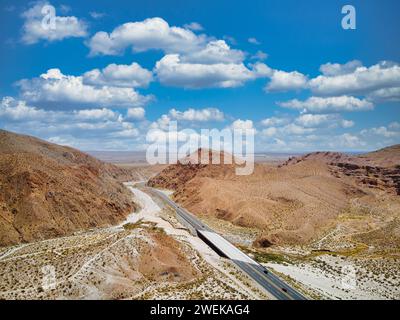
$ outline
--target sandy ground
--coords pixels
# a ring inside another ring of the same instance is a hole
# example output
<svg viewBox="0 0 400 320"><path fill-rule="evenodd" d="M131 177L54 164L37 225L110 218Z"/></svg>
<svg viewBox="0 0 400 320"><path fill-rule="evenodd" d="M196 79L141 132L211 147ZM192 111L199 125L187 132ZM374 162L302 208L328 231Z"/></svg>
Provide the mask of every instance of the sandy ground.
<svg viewBox="0 0 400 320"><path fill-rule="evenodd" d="M354 230L349 227L347 220L331 230L310 246L291 246L275 247L270 250L259 250L261 257L271 262L259 261L279 274L307 295L316 299L400 299L400 280L398 276L400 272L400 265L396 256L396 250L384 252L377 251L372 247L364 252L364 247L350 241ZM258 251L252 245L257 233L251 229L234 226L230 222L206 216L199 217L214 229L223 234L228 239L245 250L250 249L249 255L256 258L250 251ZM313 250L323 250L328 248L334 252L325 254L321 253L313 254ZM356 273L354 283L346 284L346 280L350 282L352 269ZM268 252L272 253L272 256L268 256ZM169 192L164 190L165 194Z"/></svg>
<svg viewBox="0 0 400 320"><path fill-rule="evenodd" d="M45 240L22 245L0 248L0 299L267 299L266 295L239 270L227 260L221 258L198 238L191 235L176 219L172 210L157 203L148 195L131 184L130 188L136 201L140 204L141 210L128 216L126 220L118 226L90 230L69 236Z"/></svg>
<svg viewBox="0 0 400 320"><path fill-rule="evenodd" d="M309 292L316 298L327 299L358 300L400 299L400 283L395 275L389 276L380 272L371 271L374 267L368 264L372 260L352 259L345 259L341 257L329 255L322 255L306 262L290 264L291 263L274 263L276 262L265 263L265 266L290 279L294 283L298 284ZM396 261L380 260L377 259L375 262L375 270L379 270L378 264L385 264L383 268L395 270L397 267ZM392 262L392 266L387 265Z"/></svg>
<svg viewBox="0 0 400 320"><path fill-rule="evenodd" d="M359 300L368 299L380 299L382 298L369 292L366 292L356 287L344 287L342 282L343 278L339 274L335 275L331 275L309 265L298 266L294 265L284 265L273 263L268 263L266 266L282 274L284 274L301 283L301 285L307 287L311 290L313 290L320 294L323 299L361 299Z"/></svg>
<svg viewBox="0 0 400 320"><path fill-rule="evenodd" d="M217 254L200 239L194 236L176 220L174 224L173 224L162 217L162 210L158 204L146 193L141 190L134 187L136 183L129 183L128 186L135 196L135 201L139 204L142 209L138 213L134 213L127 217L126 223L134 223L141 220L144 221L156 223L157 227L161 228L169 235L175 237L180 240L189 243L192 248L199 252L202 258L213 267L224 274L236 283L237 289L242 290L254 298L265 298L265 295L255 293L259 290L254 290L258 285L248 287L248 282L245 284L231 275L233 268L235 273L239 270L233 265L230 264L227 271L227 260L223 259ZM173 191L167 190L163 190L164 194L171 195Z"/></svg>

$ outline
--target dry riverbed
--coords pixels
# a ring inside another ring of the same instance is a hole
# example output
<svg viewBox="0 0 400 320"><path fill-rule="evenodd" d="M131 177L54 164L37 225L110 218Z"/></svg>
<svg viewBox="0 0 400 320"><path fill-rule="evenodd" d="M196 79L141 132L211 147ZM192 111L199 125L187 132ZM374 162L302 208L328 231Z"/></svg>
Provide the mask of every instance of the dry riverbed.
<svg viewBox="0 0 400 320"><path fill-rule="evenodd" d="M0 299L183 299L265 299L266 297L248 278L228 261L221 258L199 239L191 235L176 219L173 211L156 202L148 195L131 184L129 187L133 193L135 200L142 207L139 211L130 215L125 222L115 227L86 231L69 236L10 247L0 248Z"/></svg>

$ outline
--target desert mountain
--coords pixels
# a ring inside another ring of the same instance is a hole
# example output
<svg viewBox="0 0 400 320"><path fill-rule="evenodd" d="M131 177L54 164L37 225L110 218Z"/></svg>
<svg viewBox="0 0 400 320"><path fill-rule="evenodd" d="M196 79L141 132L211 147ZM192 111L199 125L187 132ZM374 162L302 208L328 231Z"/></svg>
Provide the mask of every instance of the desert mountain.
<svg viewBox="0 0 400 320"><path fill-rule="evenodd" d="M66 235L79 230L95 227L112 225L122 220L135 209L131 194L120 181L129 177L129 172L118 168L110 164L106 164L86 154L71 148L49 143L36 138L0 130L0 246Z"/></svg>
<svg viewBox="0 0 400 320"><path fill-rule="evenodd" d="M303 156L299 157L292 157L287 161L286 161L285 165L299 163L297 162L308 160L317 160L332 164L343 163L353 163L362 166L376 166L389 168L390 167L395 167L400 165L400 144L391 146L368 153L363 154L359 155L349 155L344 153L334 152L317 152L309 153Z"/></svg>
<svg viewBox="0 0 400 320"><path fill-rule="evenodd" d="M199 149L193 154L189 155L184 158L179 160L176 165L172 165L167 167L159 174L149 180L148 185L155 187L160 186L167 189L180 190L190 181L195 178L200 178L205 177L215 179L224 179L233 178L235 175L235 163L234 165L232 155L227 153L217 152L206 149ZM225 157L231 157L232 163L225 164ZM206 165L205 162L201 161L202 157L208 161ZM219 164L216 164L218 159Z"/></svg>
<svg viewBox="0 0 400 320"><path fill-rule="evenodd" d="M360 159L364 159L371 162L376 166L387 167L391 167L400 166L400 144L399 144L388 147L372 152L359 156Z"/></svg>
<svg viewBox="0 0 400 320"><path fill-rule="evenodd" d="M168 167L149 180L149 185L174 190L173 198L192 212L203 217L214 217L225 220L239 226L259 229L262 235L258 240L258 245L293 243L291 244L307 243L318 238L335 226L339 215L351 209L357 199L357 210L361 207L360 202L367 207L385 207L381 212L389 210L381 197L385 196L397 203L389 208L398 208L398 198L392 178L392 172L399 169L394 166L384 168L379 179L387 181L388 185L381 185L377 188L368 183L362 183L361 179L365 179L364 172L369 170L373 161L381 161L386 158L379 152L370 155L352 156L336 153L316 153L299 158L290 159L287 163L278 167L266 164L256 164L254 172L251 176L236 176L231 165L195 164L187 164L179 163ZM347 164L356 171L351 175L347 170L351 170ZM393 153L398 155L398 147L393 147ZM384 167L375 167L377 171ZM370 163L369 167L362 163ZM375 173L370 173L371 179Z"/></svg>
<svg viewBox="0 0 400 320"><path fill-rule="evenodd" d="M374 188L400 195L400 144L389 147L372 152L356 156L351 156L346 154L334 152L318 152L310 153L300 157L294 157L285 162L282 166L288 166L310 160L319 161L328 164L333 174L338 177L348 176L353 177L358 184L366 186L370 188Z"/></svg>

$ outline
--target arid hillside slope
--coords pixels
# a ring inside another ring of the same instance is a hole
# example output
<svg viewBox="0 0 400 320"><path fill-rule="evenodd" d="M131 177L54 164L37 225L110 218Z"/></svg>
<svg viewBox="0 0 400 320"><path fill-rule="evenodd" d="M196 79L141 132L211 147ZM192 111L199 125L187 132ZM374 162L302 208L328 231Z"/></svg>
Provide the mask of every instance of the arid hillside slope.
<svg viewBox="0 0 400 320"><path fill-rule="evenodd" d="M136 208L132 200L132 195L123 185L120 181L129 177L129 172L109 164L104 163L86 154L74 149L53 144L31 137L0 130L0 246L8 245L70 234L75 231L89 228L115 224L120 221Z"/></svg>
<svg viewBox="0 0 400 320"><path fill-rule="evenodd" d="M373 162L373 164L377 166L388 167L392 167L399 166L400 164L400 144L399 144L388 147L372 152L368 153L364 155L360 155L358 158Z"/></svg>
<svg viewBox="0 0 400 320"><path fill-rule="evenodd" d="M333 174L337 177L341 177L346 176L353 177L358 184L371 188L378 189L395 194L400 195L400 145L393 146L357 156L350 156L345 154L334 152L320 152L310 153L300 157L295 157L291 158L281 166L286 166L312 160L322 162L328 164Z"/></svg>
<svg viewBox="0 0 400 320"><path fill-rule="evenodd" d="M383 178L387 180L386 185L377 186L362 182L364 173L350 173L342 169L347 166L331 165L335 159L340 163L351 163L352 157L337 153L315 153L304 157L291 159L283 165L278 167L262 164L256 164L254 172L251 176L236 176L232 165L203 165L183 164L171 165L149 181L149 185L174 190L173 198L198 216L210 216L229 221L236 225L258 229L261 233L256 244L263 246L274 244L305 244L317 239L336 226L339 215L354 209L356 199L357 201L357 210L363 206L382 208L381 213L390 216L399 208L399 201L392 177L396 175L381 171ZM353 158L361 162L368 159L368 155ZM369 170L359 164L356 170ZM385 169L395 171L397 167L393 166ZM394 155L391 161L397 162ZM376 160L381 157L375 153Z"/></svg>

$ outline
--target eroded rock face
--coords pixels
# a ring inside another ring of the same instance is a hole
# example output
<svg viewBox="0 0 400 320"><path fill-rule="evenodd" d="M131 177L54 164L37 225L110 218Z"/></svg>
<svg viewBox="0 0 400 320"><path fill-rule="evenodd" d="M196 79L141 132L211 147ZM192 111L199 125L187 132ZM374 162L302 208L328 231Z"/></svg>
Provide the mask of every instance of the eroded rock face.
<svg viewBox="0 0 400 320"><path fill-rule="evenodd" d="M86 154L74 149L51 144L35 138L16 134L1 130L0 135L0 246L8 245L66 235L78 230L115 224L122 220L135 209L135 205L132 201L132 195L117 178L124 177L127 173L110 164L106 164Z"/></svg>
<svg viewBox="0 0 400 320"><path fill-rule="evenodd" d="M368 166L360 166L355 164L345 163L330 163L331 166L334 173L339 174L343 174L347 176L355 178L358 183L371 188L375 188L380 189L387 192L396 194L400 196L400 170L399 166L391 168L376 167Z"/></svg>
<svg viewBox="0 0 400 320"><path fill-rule="evenodd" d="M390 193L400 195L400 145L393 146L358 156L351 156L346 154L334 152L318 152L310 153L300 157L293 157L288 159L281 167L293 165L309 160L314 160L321 161L329 165L334 176L338 177L345 176L354 178L357 183L366 187L379 189Z"/></svg>
<svg viewBox="0 0 400 320"><path fill-rule="evenodd" d="M351 209L354 203L366 203L365 207L382 212L381 208L396 206L398 201L399 166L392 165L400 158L400 148L396 146L383 152L378 151L370 155L353 156L332 152L318 152L290 159L284 164L278 167L266 164L256 163L254 173L249 176L236 176L234 168L228 165L208 165L204 166L191 164L185 165L181 164L171 165L150 180L149 185L174 190L173 199L193 213L206 218L210 217L228 221L237 226L257 229L261 235L253 245L263 247L270 245L306 244L322 237L328 230L336 225L341 214ZM377 199L381 198L383 189L385 198L380 203Z"/></svg>

